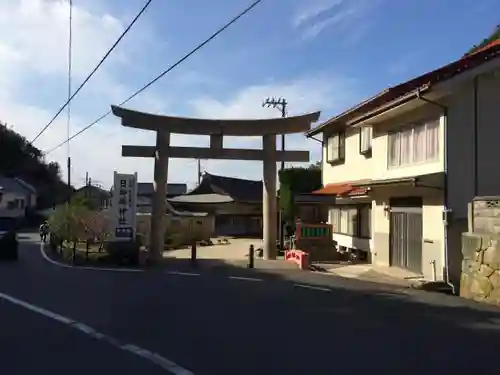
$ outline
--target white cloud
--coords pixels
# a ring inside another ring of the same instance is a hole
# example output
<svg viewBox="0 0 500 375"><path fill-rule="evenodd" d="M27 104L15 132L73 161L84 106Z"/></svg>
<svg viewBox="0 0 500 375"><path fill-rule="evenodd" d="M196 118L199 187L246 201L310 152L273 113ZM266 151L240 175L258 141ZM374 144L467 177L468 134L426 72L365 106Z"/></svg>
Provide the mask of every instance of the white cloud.
<svg viewBox="0 0 500 375"><path fill-rule="evenodd" d="M266 118L279 117L280 113L276 108L264 108L260 105L266 97L273 96L286 98L288 104L288 112L290 116L313 112L328 108L330 112L337 112L353 102L354 94L354 82L345 78L322 75L301 79L288 83L273 83L265 85L250 86L237 92L224 102L208 98L197 99L192 102L194 114L199 117L214 118ZM262 168L260 162L245 162L237 163L230 161L204 161L203 164L207 170L218 172L224 170L225 174L247 178L257 179L261 178ZM316 141L308 140L301 134L286 136L286 149L305 150L311 150L311 161L320 160L320 146ZM224 145L228 147L253 148L258 148L262 146L262 140L257 137L236 138L227 136ZM332 113L322 113L323 119ZM282 147L278 136L278 147Z"/></svg>
<svg viewBox="0 0 500 375"><path fill-rule="evenodd" d="M2 49L17 52L11 54L12 58L5 62L10 65L16 64L16 69L42 74L60 74L67 69L67 48L60 48L68 42L68 1L40 0L7 0L0 3L0 32ZM96 64L109 47L123 30L122 22L108 14L96 15L92 14L78 6L74 6L73 17L73 43L74 47L73 72L76 78L81 78L89 72ZM123 57L122 52L118 51L112 56L115 60Z"/></svg>
<svg viewBox="0 0 500 375"><path fill-rule="evenodd" d="M334 7L341 4L344 0L308 0L306 1L302 1L300 5L295 13L293 18L293 22L294 26L298 26L312 19L317 17L326 12L330 10Z"/></svg>
<svg viewBox="0 0 500 375"><path fill-rule="evenodd" d="M378 5L381 0L310 0L301 2L292 19L293 26L302 29L302 39L306 40L314 38L328 28L335 26L337 32L347 38L347 41L355 41L359 39L359 34L367 32L366 21L366 17L374 7Z"/></svg>
<svg viewBox="0 0 500 375"><path fill-rule="evenodd" d="M5 121L30 141L52 117L60 104L48 104L58 98L64 101L67 63L67 2L60 0L2 0L0 4L0 120ZM288 82L274 82L237 89L221 101L208 96L192 100L188 113L180 113L168 91L160 96L147 91L126 106L155 113L214 118L254 118L279 116L278 110L261 107L262 100L268 96L283 96L289 101L289 115L325 109L338 110L353 101L352 82L338 77L319 75ZM96 181L110 187L113 170L131 173L137 171L141 181L151 181L153 176L153 161L148 159L128 159L121 157L121 144L135 144L154 145L154 133L120 127L119 119L109 116L70 143L72 162L72 183L81 185L86 172ZM146 43L145 35L154 35L145 22L134 27L134 37L128 36L77 98L72 106L72 133L76 132L107 111L110 103L119 103L138 87L129 87L113 73L129 64L137 64L137 57L152 47ZM123 30L126 23L108 13L101 2L96 7L92 0L74 2L74 78L78 84L95 65ZM218 174L258 179L263 175L259 162L246 162L202 161L203 168ZM34 145L43 150L50 149L66 138L66 116L64 112ZM173 182L195 182L197 173L195 160L170 160L169 180ZM307 142L302 135L287 137L287 148L314 150L312 160L319 158L319 145L313 142ZM179 145L208 145L208 139L201 137L175 136L172 143ZM49 154L46 159L58 161L66 176L66 146ZM243 139L227 139L226 145L237 147L258 147L261 140ZM179 78L187 83L200 80L200 72L190 72ZM34 86L40 79L50 83L41 87ZM205 77L204 82L211 86L213 82ZM151 38L148 43L156 43L159 39Z"/></svg>
<svg viewBox="0 0 500 375"><path fill-rule="evenodd" d="M0 119L12 125L13 129L31 140L54 115L57 107L39 104L47 94L54 94L52 85L35 89L29 81L53 77L49 82L58 82L63 88L67 67L68 18L68 2L51 0L8 0L0 2ZM116 119L110 117L71 143L71 151L73 162L72 172L76 183L88 171L109 186L113 169L133 171L139 169L147 171L145 178L151 178L146 161L126 160L120 156L120 143L148 142L153 136L122 128ZM75 4L73 12L74 31L73 36L73 77L77 83L81 82L94 67L124 29L122 21L105 12L94 13ZM98 95L107 104L90 113L73 112L72 123L72 133L76 132L101 114L109 109L108 103L117 103L131 93L124 85L114 81L108 73L119 64L125 64L128 58L124 48L117 48L106 63L93 78L83 92ZM66 114L62 113L35 145L43 150L53 147L66 138ZM66 176L66 147L62 147L47 156L48 160L57 160ZM163 106L158 98L145 94L138 99L145 107L160 111ZM36 93L34 101L37 105L31 103L25 97L26 92ZM65 92L60 92L57 97L64 98Z"/></svg>

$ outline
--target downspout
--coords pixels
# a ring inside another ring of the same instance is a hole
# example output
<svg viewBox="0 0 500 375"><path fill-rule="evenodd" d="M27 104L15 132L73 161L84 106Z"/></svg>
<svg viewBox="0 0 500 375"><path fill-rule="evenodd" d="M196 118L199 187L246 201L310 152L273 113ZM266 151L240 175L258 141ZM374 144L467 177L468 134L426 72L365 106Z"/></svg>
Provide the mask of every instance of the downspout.
<svg viewBox="0 0 500 375"><path fill-rule="evenodd" d="M323 175L324 171L323 167L324 161L324 152L325 154L324 145L324 141L316 138L313 136L307 136L305 137L313 140L321 144L321 186L324 187L324 182ZM330 214L327 214L327 218L329 215Z"/></svg>
<svg viewBox="0 0 500 375"><path fill-rule="evenodd" d="M447 139L448 107L442 104L424 97L417 90L417 99L438 107L443 111L443 156L444 184L443 198L444 202L443 220L444 222L444 244L445 282L451 289L453 294L455 295L455 286L450 282L449 271L449 259L448 236L448 218L450 210L449 211L448 192L448 164Z"/></svg>
<svg viewBox="0 0 500 375"><path fill-rule="evenodd" d="M473 161L474 175L473 195L474 197L478 196L478 135L478 76L475 76L473 82L474 95L473 102ZM474 210L472 210L472 215L474 215Z"/></svg>

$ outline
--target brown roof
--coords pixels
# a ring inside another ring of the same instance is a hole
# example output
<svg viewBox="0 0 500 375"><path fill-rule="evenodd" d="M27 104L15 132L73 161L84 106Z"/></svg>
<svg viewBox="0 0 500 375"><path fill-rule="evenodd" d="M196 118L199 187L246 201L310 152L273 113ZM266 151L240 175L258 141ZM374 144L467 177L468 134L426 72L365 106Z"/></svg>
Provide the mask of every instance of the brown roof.
<svg viewBox="0 0 500 375"><path fill-rule="evenodd" d="M342 183L333 183L325 185L323 188L314 191L310 194L319 195L325 195L346 196L352 196L363 195L368 192L368 188L364 188L354 187L351 185L355 182L344 182Z"/></svg>
<svg viewBox="0 0 500 375"><path fill-rule="evenodd" d="M256 202L262 201L263 193L263 182L215 175L205 172L200 185L186 195L215 194L229 195L233 199L237 201Z"/></svg>
<svg viewBox="0 0 500 375"><path fill-rule="evenodd" d="M500 41L497 40L478 50L458 60L393 87L387 89L332 118L306 133L307 136L313 136L323 131L326 126L338 121L346 125L349 121L366 114L381 107L386 104L406 96L414 92L416 97L418 90L430 89L434 85L452 78L464 72L479 66L492 59L500 56Z"/></svg>

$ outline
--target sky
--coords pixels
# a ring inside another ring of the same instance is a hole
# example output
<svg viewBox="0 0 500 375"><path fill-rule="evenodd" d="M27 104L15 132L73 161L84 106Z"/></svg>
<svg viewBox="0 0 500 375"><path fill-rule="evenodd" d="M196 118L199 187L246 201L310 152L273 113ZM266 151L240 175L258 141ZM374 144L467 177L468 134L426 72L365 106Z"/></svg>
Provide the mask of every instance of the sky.
<svg viewBox="0 0 500 375"><path fill-rule="evenodd" d="M267 118L280 116L279 110L260 106L266 97L284 97L288 102L289 116L321 110L321 122L384 89L460 58L471 46L486 37L500 21L500 0L265 0L234 25L143 93L127 103L126 107L150 113L202 118ZM70 134L75 133L109 111L110 105L120 103L172 64L249 5L253 0L153 0L152 4L95 75L71 103ZM67 99L68 35L68 0L0 0L0 120L31 141ZM65 179L68 151L72 159L72 182L76 187L83 185L87 171L94 182L110 188L114 171L125 173L137 173L141 182L153 181L153 159L121 158L121 144L155 145L155 135L150 132L122 127L118 118L110 115L63 147L45 155L46 161L58 161ZM120 35L144 4L146 0L73 0L73 89L79 85ZM201 160L202 170L213 174L258 180L262 178L262 162ZM172 159L169 165L169 182L184 182L193 187L197 179L197 162L190 159ZM44 152L67 139L67 115L66 110L34 144ZM299 134L286 137L287 149L310 150L312 163L320 159L321 145ZM209 137L173 135L172 146L209 146ZM225 137L225 147L260 148L261 139Z"/></svg>

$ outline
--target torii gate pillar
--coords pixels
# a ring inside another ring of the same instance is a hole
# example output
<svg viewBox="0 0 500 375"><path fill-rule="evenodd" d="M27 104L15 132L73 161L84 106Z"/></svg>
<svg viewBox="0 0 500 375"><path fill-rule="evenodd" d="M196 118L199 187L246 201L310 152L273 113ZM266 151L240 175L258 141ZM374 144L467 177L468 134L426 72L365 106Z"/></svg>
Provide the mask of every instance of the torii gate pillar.
<svg viewBox="0 0 500 375"><path fill-rule="evenodd" d="M168 175L168 164L169 158L168 153L170 141L170 133L164 129L159 129L156 133L156 145L154 169L154 190L152 198L152 205L150 229L150 258L153 263L157 263L161 257L163 253L165 237L165 232L166 190Z"/></svg>
<svg viewBox="0 0 500 375"><path fill-rule="evenodd" d="M263 249L264 259L275 259L277 255L277 249L276 245L277 237L277 202L276 179L277 170L276 143L276 135L263 135L263 149L264 153L263 168Z"/></svg>

